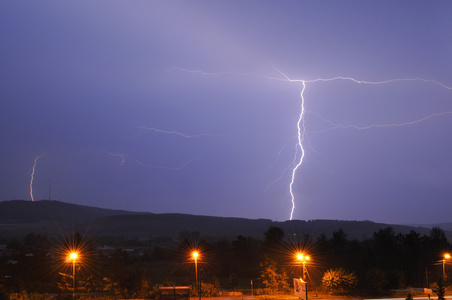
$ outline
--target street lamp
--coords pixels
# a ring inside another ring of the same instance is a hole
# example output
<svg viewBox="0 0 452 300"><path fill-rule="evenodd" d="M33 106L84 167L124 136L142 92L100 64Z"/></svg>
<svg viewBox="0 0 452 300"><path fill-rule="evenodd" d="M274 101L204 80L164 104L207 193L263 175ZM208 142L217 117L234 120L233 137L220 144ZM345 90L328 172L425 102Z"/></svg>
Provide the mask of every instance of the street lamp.
<svg viewBox="0 0 452 300"><path fill-rule="evenodd" d="M78 256L77 252L71 252L69 255L69 260L73 261L72 262L73 276L73 299L75 299L75 264L78 257Z"/></svg>
<svg viewBox="0 0 452 300"><path fill-rule="evenodd" d="M448 253L446 253L445 255L444 253L443 260L443 280L446 280L447 276L446 278L445 265L446 259L450 259L451 257L452 256Z"/></svg>
<svg viewBox="0 0 452 300"><path fill-rule="evenodd" d="M310 259L310 257L301 253L298 253L297 256L297 260L301 262L303 270L302 268L303 273L302 275L303 281L306 281L306 275L307 271L306 268L306 264Z"/></svg>
<svg viewBox="0 0 452 300"><path fill-rule="evenodd" d="M198 272L197 261L199 254L197 251L195 251L192 253L193 259L194 257L195 267L196 284L196 285L198 293L199 299L201 299L200 288L198 284Z"/></svg>

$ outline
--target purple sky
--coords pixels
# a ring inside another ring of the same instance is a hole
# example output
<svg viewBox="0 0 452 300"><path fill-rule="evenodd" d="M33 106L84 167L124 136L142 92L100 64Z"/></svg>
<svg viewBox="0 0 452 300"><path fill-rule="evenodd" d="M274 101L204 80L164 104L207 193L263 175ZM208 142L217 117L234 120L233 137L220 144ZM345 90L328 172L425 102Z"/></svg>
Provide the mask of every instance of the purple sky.
<svg viewBox="0 0 452 300"><path fill-rule="evenodd" d="M304 93L304 157L293 184L295 199L294 219L369 220L388 223L434 223L451 221L452 199L452 1L100 1L37 1L5 0L0 6L0 200L31 199L29 187L34 160L44 153L36 162L33 185L34 200L48 199L49 180L52 186L52 200L108 208L161 213L168 212L289 220L292 207L289 186L293 169L302 156L297 144L297 123L301 112L303 80L306 86ZM367 82L359 83L349 80L316 81L340 76ZM421 79L434 81L412 80L390 81L394 79Z"/></svg>

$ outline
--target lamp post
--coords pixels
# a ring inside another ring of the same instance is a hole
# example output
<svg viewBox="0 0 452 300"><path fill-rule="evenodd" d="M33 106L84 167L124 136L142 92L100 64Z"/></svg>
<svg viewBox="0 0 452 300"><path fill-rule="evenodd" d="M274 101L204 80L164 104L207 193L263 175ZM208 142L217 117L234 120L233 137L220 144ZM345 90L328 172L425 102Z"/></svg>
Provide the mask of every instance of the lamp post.
<svg viewBox="0 0 452 300"><path fill-rule="evenodd" d="M76 252L71 252L69 256L69 260L73 261L72 262L73 276L73 289L72 298L75 299L75 265L78 255Z"/></svg>
<svg viewBox="0 0 452 300"><path fill-rule="evenodd" d="M306 281L306 272L307 274L306 265L307 261L309 261L310 257L301 253L298 253L297 256L298 262L299 260L302 264L302 273L303 271L302 277L303 281Z"/></svg>
<svg viewBox="0 0 452 300"><path fill-rule="evenodd" d="M447 277L446 274L445 269L445 265L446 259L450 259L451 257L452 256L448 253L446 253L445 255L444 253L443 260L443 280L445 281Z"/></svg>
<svg viewBox="0 0 452 300"><path fill-rule="evenodd" d="M196 284L196 286L198 293L199 298L201 298L200 295L200 291L198 283L198 273L197 260L199 255L200 254L196 251L192 253L193 259L194 257L195 267Z"/></svg>

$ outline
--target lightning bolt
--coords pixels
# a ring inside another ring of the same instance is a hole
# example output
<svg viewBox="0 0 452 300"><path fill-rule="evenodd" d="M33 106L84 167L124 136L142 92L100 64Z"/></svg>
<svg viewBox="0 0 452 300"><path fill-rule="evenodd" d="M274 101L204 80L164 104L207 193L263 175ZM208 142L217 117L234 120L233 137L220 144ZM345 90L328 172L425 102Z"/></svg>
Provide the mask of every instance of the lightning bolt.
<svg viewBox="0 0 452 300"><path fill-rule="evenodd" d="M31 201L34 202L33 191L33 183L35 170L37 163L38 159L44 155L46 153L44 152L35 158L34 163L32 169L31 177L30 182L30 193Z"/></svg>
<svg viewBox="0 0 452 300"><path fill-rule="evenodd" d="M305 151L303 146L303 142L305 137L305 121L304 114L305 116L304 99L304 92L306 88L305 82L303 80L302 85L302 90L300 94L301 100L301 111L298 119L297 126L297 132L298 142L294 159L294 163L296 161L298 154L298 149L302 152L299 159L292 171L291 181L289 185L289 189L291 197L292 207L290 215L290 220L292 220L295 207L295 196L293 192L293 187L295 179L295 175L302 164L305 156Z"/></svg>
<svg viewBox="0 0 452 300"><path fill-rule="evenodd" d="M292 79L270 63L274 70L283 77L275 77L251 73L229 72L207 72L200 70L192 70L181 68L173 68L169 69L192 73L197 73L206 76L222 76L226 75L245 76L250 76L273 80L284 81L294 83L301 83L302 87L300 95L301 101L301 107L299 117L297 123L297 143L294 158L291 165L294 165L289 186L292 206L290 214L290 220L292 220L295 209L295 195L293 191L296 175L302 164L305 156L304 142L306 137L305 116L306 111L304 105L305 101L304 94L307 83L328 82L340 80L351 81L358 84L375 85L379 85L400 82L409 82L418 81L430 84L434 84L439 86L448 90L452 90L452 87L446 85L436 80L420 78L399 78L380 81L367 81L361 80L351 77L338 76L329 78L320 78L308 80L304 79ZM452 110L433 114L427 116L410 122L387 124L375 124L366 126L344 125L336 125L329 121L325 120L336 128L350 128L364 130L372 128L385 127L404 126L411 125L425 121L431 118L449 114L452 114Z"/></svg>
<svg viewBox="0 0 452 300"><path fill-rule="evenodd" d="M289 82L297 82L302 84L301 99L301 110L297 124L298 142L295 157L293 163L296 163L292 171L291 180L289 186L289 190L291 197L292 208L290 215L290 220L292 220L295 207L295 196L293 190L296 175L303 162L305 154L303 143L306 134L305 123L304 93L306 89L306 83L327 82L341 80L351 81L359 84L378 85L398 82L419 81L438 85L446 89L451 90L452 88L440 82L431 79L415 78L399 78L381 81L365 81L356 79L352 77L344 77L340 76L329 78L321 78L309 80L297 79L291 79L284 73L272 65L275 70L284 77L285 80ZM423 118L410 122L390 124L377 124L361 127L352 125L346 126L335 126L341 128L351 128L363 130L378 127L388 127L412 125L429 119L441 115L451 114L452 112L448 111L429 115ZM298 151L302 151L299 160L298 158Z"/></svg>

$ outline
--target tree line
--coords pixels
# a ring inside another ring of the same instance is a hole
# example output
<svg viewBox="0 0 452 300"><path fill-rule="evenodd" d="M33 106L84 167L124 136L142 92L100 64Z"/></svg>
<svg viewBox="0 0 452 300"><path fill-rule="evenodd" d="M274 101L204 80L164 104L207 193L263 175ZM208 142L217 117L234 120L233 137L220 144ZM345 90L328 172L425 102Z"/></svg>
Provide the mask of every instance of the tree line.
<svg viewBox="0 0 452 300"><path fill-rule="evenodd" d="M188 285L195 289L195 272L192 251L199 251L198 274L203 295L215 295L222 290L237 290L258 293L289 293L293 278L300 278L306 275L306 280L312 289L331 291L356 289L377 292L392 289L402 289L410 287L435 287L443 278L443 269L448 280L449 266L443 255L452 248L442 230L436 227L431 230L429 235L421 235L413 230L407 234L395 233L391 227L381 229L365 240L348 239L346 232L339 228L329 237L323 234L315 238L308 235L301 236L286 236L283 229L273 226L266 231L262 240L240 235L232 241L224 239L210 240L203 238L199 232L181 233L176 246L161 246L143 243L131 251L124 245L107 253L97 250L101 239L87 239L77 233L69 239L58 241L41 234L30 233L21 240L2 241L6 246L0 258L0 297L21 293L53 293L61 298L70 297L75 284L77 294L89 293L123 298L134 297L158 297L158 285ZM73 248L80 251L80 259L71 265L66 253ZM300 252L310 260L301 261L296 257Z"/></svg>

